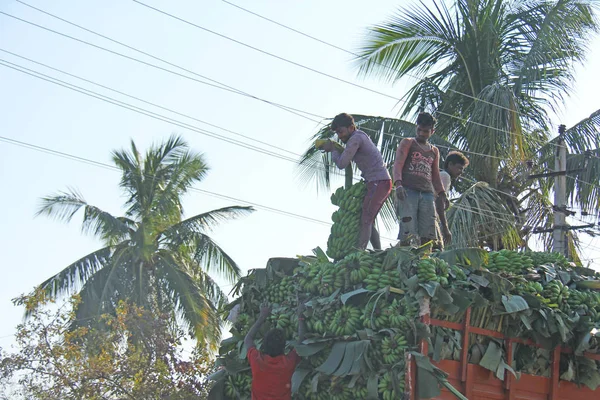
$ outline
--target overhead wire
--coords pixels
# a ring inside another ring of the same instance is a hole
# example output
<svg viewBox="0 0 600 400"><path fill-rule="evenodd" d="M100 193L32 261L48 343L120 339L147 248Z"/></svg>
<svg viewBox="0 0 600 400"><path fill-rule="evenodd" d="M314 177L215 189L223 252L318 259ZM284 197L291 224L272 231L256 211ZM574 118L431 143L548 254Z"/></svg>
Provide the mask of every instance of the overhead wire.
<svg viewBox="0 0 600 400"><path fill-rule="evenodd" d="M227 0L221 0L222 2L262 19L288 30L330 47L354 56L363 60L367 60L390 70L396 73L396 69L386 64L373 60L369 60L369 56L364 56L337 45L331 43L279 22L236 4ZM516 110L493 103L450 88L448 90L458 94L471 98L476 101L492 105L497 107L517 114L521 116L521 114ZM422 81L422 79L408 73L404 74L414 79Z"/></svg>
<svg viewBox="0 0 600 400"><path fill-rule="evenodd" d="M17 0L20 3L24 4L46 14L50 15L63 21L74 25L89 32L96 33L92 31L79 25L72 23L52 14L50 14L42 10L32 6L28 5L28 4L21 1ZM43 29L49 30L48 28L43 27L39 25L31 23L22 19L10 15L5 13L2 13L8 16L12 17L24 22L32 24ZM117 43L125 46L129 48L136 49L119 41L116 41L103 35L99 34L97 34L104 38L111 40ZM462 151L468 154L478 154L485 157L492 157L502 159L499 157L497 157L485 154L471 152L467 151ZM51 32L57 33L64 36L80 41L80 40L53 30L50 30ZM208 124L212 126L216 126L209 123L193 118L195 117L190 117L186 115L183 116L185 116L196 120L200 122ZM154 105L178 114L182 115L184 114L181 114L176 111L159 106L154 104ZM83 43L91 45L95 47L99 47L95 45L88 42L82 41ZM281 150L294 154L296 153L294 153L285 149L279 148ZM228 130L225 128L219 127L217 128L222 129L226 131L233 132L233 131ZM135 98L141 101L145 102L147 103L152 104L154 103L150 103L138 98ZM30 58L29 61L38 63L38 64L45 65L32 60ZM486 125L480 124L479 125L491 128L495 128L494 127L484 126ZM137 2L143 5L147 6L146 4L136 1ZM167 62L162 59L158 58L156 59L158 59L164 62ZM463 121L467 122L471 122L473 121L464 120L463 118ZM101 48L108 51L112 52L113 51L107 49ZM141 52L144 54L148 55L150 53ZM102 87L107 88L110 90L114 90L104 86ZM439 146L442 147L448 147L450 150L451 148L447 146ZM21 57L21 56L14 54L16 53L10 53L12 54ZM265 144L267 143L259 141L258 142ZM457 116L452 116L448 114L449 116L457 118L455 117ZM51 68L55 69L52 67L47 66L47 67ZM242 136L248 138L247 136L241 135ZM506 194L506 193L499 191L500 192L504 194ZM170 63L170 65L176 65L171 63ZM69 74L73 77L75 75ZM95 83L88 80L88 82ZM116 53L116 54L121 55L120 53ZM188 78L190 77L184 76L182 76ZM389 134L384 132L383 134ZM300 110L298 111L305 112L301 110ZM151 56L155 58L154 56L150 55ZM129 58L131 57L125 56ZM123 92L119 93L123 94ZM269 102L270 104L273 102ZM273 145L267 144L271 146ZM136 60L138 59L133 59ZM185 70L188 71L190 70ZM84 78L79 78L82 79ZM88 89L83 89L86 90ZM288 106L283 106L286 107ZM394 136L396 135L391 135Z"/></svg>
<svg viewBox="0 0 600 400"><path fill-rule="evenodd" d="M41 12L89 32L133 50L152 58L159 60L169 65L173 65L182 70L196 76L218 83L214 84L197 79L157 65L139 59L95 44L55 30L10 14L0 11L0 14L49 32L81 43L126 59L187 79L211 87L254 99L276 107L305 119L315 122L320 122L307 116L308 115L319 117L318 115L303 111L255 96L212 79L194 72L188 69L178 66L163 59L137 49L124 43L120 42L98 33L65 20L59 17L40 10ZM308 114L303 115L299 113Z"/></svg>
<svg viewBox="0 0 600 400"><path fill-rule="evenodd" d="M179 122L152 112L133 106L129 107L128 103L124 103L106 96L72 85L40 73L0 59L0 65L5 66L49 82L54 83L101 100L106 101L113 104L151 117L159 120L177 125L193 131L197 131L197 128L187 124ZM486 216L486 213L454 205L455 208ZM503 218L495 217L495 219L505 222L511 223L515 220L508 220ZM492 213L505 216L512 216L504 213L490 211ZM43 76L38 76L19 69L20 68L30 71ZM197 133L205 134L204 130L201 130ZM3 63L12 64L10 66ZM388 240L393 240L389 238L385 238ZM243 144L238 144L244 147ZM20 67L16 68L12 66ZM294 162L296 160L290 160ZM229 142L235 144L237 143Z"/></svg>
<svg viewBox="0 0 600 400"><path fill-rule="evenodd" d="M10 144L36 151L71 160L110 170L114 172L122 172L118 167L102 162L79 156L50 148L45 146L41 146L0 135L0 141ZM327 226L334 225L330 222L295 213L277 208L219 193L193 187L190 190L214 197L233 201L253 206L263 210L307 221L307 222L318 223ZM382 239L389 241L395 241L396 239L387 238L382 236Z"/></svg>
<svg viewBox="0 0 600 400"><path fill-rule="evenodd" d="M369 56L362 55L308 34L304 32L250 10L232 2L227 0L221 0L222 2L227 4L240 10L288 30L330 47L354 56L354 57L368 61L388 69L396 73L396 69L388 65L375 60L369 59ZM478 102L491 105L498 108L514 113L520 117L524 116L518 110L503 106L477 97L472 95L449 88L448 91L464 96ZM423 79L409 73L403 74L419 81L423 81ZM439 113L443 115L450 116L450 115L443 113ZM600 158L600 156L591 155L594 157ZM552 143L553 146L559 146L553 143Z"/></svg>
<svg viewBox="0 0 600 400"><path fill-rule="evenodd" d="M224 89L221 86L213 85L174 71L156 65L103 47L74 37L12 15L4 12L0 11L1 14L33 26L64 37L125 58L193 81L220 89ZM212 79L184 68L131 46L74 23L21 1L17 0L20 3L55 18L118 44L139 52L188 72L207 79ZM312 113L277 103L251 95L248 95L238 89L220 83L218 84L226 86L225 90L231 92L238 94L246 95L251 98L264 102L316 123L322 126L328 125L321 121L315 120L299 113L316 116L322 119L326 119L325 117ZM471 123L507 134L512 135L518 135L515 133L506 131L500 128L489 126L446 113L440 112L441 114L467 123ZM500 157L480 153L470 152L465 150L464 152L468 154L474 154L504 160ZM394 99L401 101L398 97Z"/></svg>

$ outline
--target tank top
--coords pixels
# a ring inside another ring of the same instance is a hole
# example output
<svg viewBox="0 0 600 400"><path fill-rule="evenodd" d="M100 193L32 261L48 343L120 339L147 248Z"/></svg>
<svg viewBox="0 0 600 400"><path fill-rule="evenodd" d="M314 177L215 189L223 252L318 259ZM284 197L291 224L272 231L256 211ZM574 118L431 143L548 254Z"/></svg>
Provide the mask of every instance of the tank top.
<svg viewBox="0 0 600 400"><path fill-rule="evenodd" d="M432 145L429 145L430 149L425 151L425 146L421 147L415 139L412 139L408 153L402 172L402 185L407 188L423 192L434 192L432 181L432 165L436 158L436 154Z"/></svg>

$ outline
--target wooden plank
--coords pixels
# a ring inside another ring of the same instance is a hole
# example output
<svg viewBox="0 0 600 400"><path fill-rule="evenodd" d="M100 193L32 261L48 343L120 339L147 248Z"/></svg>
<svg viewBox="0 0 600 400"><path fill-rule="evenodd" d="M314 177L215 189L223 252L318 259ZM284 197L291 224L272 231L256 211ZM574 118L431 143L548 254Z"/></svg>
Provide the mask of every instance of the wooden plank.
<svg viewBox="0 0 600 400"><path fill-rule="evenodd" d="M557 346L553 351L551 369L551 388L550 393L549 400L559 400L559 389L560 369L560 365L561 347Z"/></svg>

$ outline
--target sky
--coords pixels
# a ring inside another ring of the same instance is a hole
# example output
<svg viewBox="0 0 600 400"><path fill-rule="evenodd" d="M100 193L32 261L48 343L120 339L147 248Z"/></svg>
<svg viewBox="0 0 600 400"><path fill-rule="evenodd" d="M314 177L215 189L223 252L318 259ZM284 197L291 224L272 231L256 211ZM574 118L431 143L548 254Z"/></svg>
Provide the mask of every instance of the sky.
<svg viewBox="0 0 600 400"><path fill-rule="evenodd" d="M0 14L0 48L188 116L178 115L126 97L0 51L0 60L11 62L177 120L179 125L162 121L27 75L0 65L0 136L109 164L112 150L128 147L132 139L141 150L166 139L170 134L181 134L194 150L204 154L211 170L197 188L237 199L233 200L193 191L183 200L187 216L219 208L249 202L312 218L308 220L258 208L251 216L225 223L209 234L238 262L243 271L264 267L270 257L290 257L311 252L317 245L325 248L330 226L317 221L329 221L333 209L327 192L317 192L314 184L299 182L295 162L319 127L316 123L253 98L242 96L115 55ZM253 96L329 118L341 112L396 117L398 108L394 99L304 69L168 17L132 1L114 0L55 0L51 2L27 0L33 6ZM0 198L0 267L4 276L0 283L0 312L3 322L0 332L0 347L7 348L13 343L14 327L22 321L23 309L13 306L10 300L27 292L74 261L101 247L98 240L80 233L81 214L68 224L35 215L41 197L72 187L80 191L88 202L116 215L122 214L123 193L118 189L119 173L0 141L0 176L3 188ZM281 57L393 97L401 97L411 81L402 81L393 86L371 79L359 79L352 56L253 16L220 0L188 1L146 0L148 4L188 20L196 24ZM399 2L390 0L306 0L299 2L271 0L235 0L235 4L353 52L361 45L367 27L382 21L396 10ZM0 0L0 11L198 80L206 81L44 14L13 0ZM577 66L573 91L560 115L553 115L552 123L570 126L599 109L595 71L600 70L600 52L590 53L586 66ZM598 258L593 267L600 267L600 242L584 237L585 258ZM278 147L286 152L234 135L231 131ZM246 148L253 146L279 154L283 159ZM600 37L595 37L589 48L600 48ZM241 147L218 138L239 140ZM396 232L383 232L383 237L394 238ZM213 137L200 133L198 129L211 131ZM207 126L198 119L225 129ZM394 242L384 238L384 247ZM231 287L219 279L226 291ZM332 187L343 184L341 178Z"/></svg>

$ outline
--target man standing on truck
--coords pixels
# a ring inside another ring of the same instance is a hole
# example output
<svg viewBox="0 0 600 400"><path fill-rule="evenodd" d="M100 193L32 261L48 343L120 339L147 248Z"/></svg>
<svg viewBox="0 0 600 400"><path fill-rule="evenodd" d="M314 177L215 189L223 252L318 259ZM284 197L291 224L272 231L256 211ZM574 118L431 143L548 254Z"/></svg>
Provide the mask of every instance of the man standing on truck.
<svg viewBox="0 0 600 400"><path fill-rule="evenodd" d="M377 215L391 191L392 185L390 176L383 161L382 155L368 135L364 132L356 128L354 119L351 115L343 113L336 116L331 123L331 129L346 146L342 151L330 141L325 142L320 149L332 153L332 159L339 169L344 169L354 161L366 182L367 190L363 203L360 227L358 249L365 249L370 241L374 249L381 250L380 236L374 225Z"/></svg>
<svg viewBox="0 0 600 400"><path fill-rule="evenodd" d="M402 245L408 245L414 240L420 239L420 245L437 239L435 197L439 197L445 211L448 205L446 194L440 178L439 161L439 150L429 142L429 138L434 134L435 119L431 114L423 112L417 116L416 138L406 138L401 141L396 152L396 157L393 169L394 182L399 211L399 222L400 228L398 238Z"/></svg>
<svg viewBox="0 0 600 400"><path fill-rule="evenodd" d="M469 164L468 158L458 151L450 151L446 157L444 169L440 173L441 180L445 193L449 191L453 181L456 181L462 174L464 170ZM445 212L449 203L444 201L443 197L439 196L436 200L436 209L440 222L441 233L445 246L451 242L452 236L447 223Z"/></svg>
<svg viewBox="0 0 600 400"><path fill-rule="evenodd" d="M244 340L244 344L247 349L247 355L252 374L251 400L291 400L291 379L296 367L302 360L293 348L286 356L285 351L286 340L284 331L276 328L270 329L265 335L262 345L262 351L257 350L254 341L254 337L271 313L271 308L267 305L261 305L259 317L247 334ZM305 308L303 303L299 301L298 310L298 343L302 343L306 331L303 314Z"/></svg>

